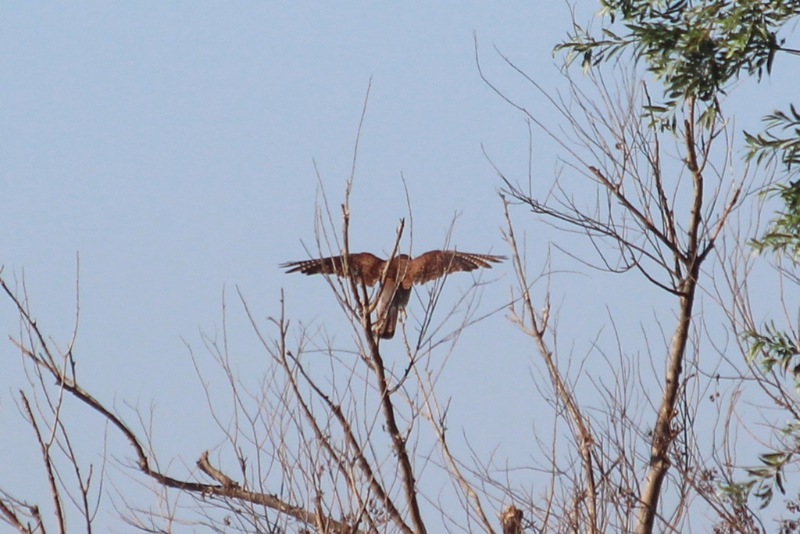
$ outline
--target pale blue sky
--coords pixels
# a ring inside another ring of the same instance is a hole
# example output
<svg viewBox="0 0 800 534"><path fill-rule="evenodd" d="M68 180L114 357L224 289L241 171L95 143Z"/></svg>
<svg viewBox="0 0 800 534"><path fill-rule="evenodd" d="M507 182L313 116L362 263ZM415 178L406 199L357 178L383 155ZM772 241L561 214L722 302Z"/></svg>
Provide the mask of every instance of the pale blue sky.
<svg viewBox="0 0 800 534"><path fill-rule="evenodd" d="M527 128L522 118L481 82L474 62L473 33L477 35L486 72L544 119L557 125L558 118L497 56L494 45L548 89L563 86L552 51L570 27L569 10L563 2L406 2L402 3L192 2L5 2L0 8L0 256L6 278L25 276L32 307L44 330L64 345L74 321L76 257L80 253L81 319L77 351L79 374L88 389L125 412L125 402L147 408L153 401L165 460L173 454L190 463L215 442L203 443L203 400L184 341L201 351L198 330L212 332L221 325L221 292L226 286L232 311L229 326L241 337L240 368L257 372L263 353L257 350L234 293L238 286L260 319L278 314L280 289L285 287L288 313L297 320L325 326L345 342L350 334L324 280L284 275L277 264L307 257L301 242L314 245L314 215L319 196L314 160L334 209L341 203L344 181L349 176L356 130L370 76L373 84L362 134L353 199L352 250L389 251L399 218L408 215L401 173L407 181L414 219L414 253L441 246L455 214L460 213L451 242L461 250L505 254L497 177L481 151L482 143L498 164L524 178L527 166ZM482 450L531 438L531 416L494 420L500 405L524 407L537 399L527 373L531 348L500 313L465 334L442 380L443 396L453 396L454 429L480 417L484 426L467 431ZM575 314L574 329L588 331L575 350L582 357L603 320L606 302L625 307L614 281L595 284L590 276L566 279L580 297L559 296L559 303ZM500 280L485 289L481 310L488 311L504 304L514 277L507 263L487 274ZM533 147L536 179L550 181L557 164L553 144L536 131ZM793 90L769 80L757 93L772 104L753 111L750 121L790 100ZM533 218L522 218L532 259L551 241L553 233ZM13 395L21 382L4 382L0 394L0 424L18 429ZM19 376L17 354L8 342L0 344L0 376ZM2 333L16 333L15 316L7 303L0 306ZM452 302L470 279L449 281L444 296ZM580 20L590 20L597 4L584 0L577 5ZM9 439L0 438L0 458L8 458ZM619 281L630 288L642 281Z"/></svg>
<svg viewBox="0 0 800 534"><path fill-rule="evenodd" d="M523 166L527 150L525 122L480 81L474 61L473 32L477 34L490 73L502 71L493 45L513 55L546 83L557 74L550 49L565 33L569 18L565 5L554 3L546 9L522 2L490 5L439 4L322 6L292 2L244 2L235 6L213 2L137 3L129 6L87 2L79 4L4 4L0 32L0 127L2 259L6 275L25 272L32 303L42 321L58 340L67 335L73 318L76 253L81 257L81 364L90 379L96 371L104 375L100 388L122 400L155 398L188 362L181 337L196 341L197 330L219 323L221 288L237 285L263 315L276 314L280 287L286 287L289 309L306 320L327 321L338 309L323 280L284 276L277 264L307 256L299 240L313 245L318 183L314 159L335 209L340 203L368 81L372 77L372 91L362 136L353 199L353 248L377 251L390 250L398 220L408 211L400 175L406 176L413 209L416 253L441 246L456 211L461 214L451 242L463 250L504 252L499 228L502 223L496 176L481 152L481 142L502 163ZM508 280L491 291L495 306L507 298ZM138 377L143 372L148 380L114 380L114 376ZM544 171L549 174L556 162L550 157Z"/></svg>

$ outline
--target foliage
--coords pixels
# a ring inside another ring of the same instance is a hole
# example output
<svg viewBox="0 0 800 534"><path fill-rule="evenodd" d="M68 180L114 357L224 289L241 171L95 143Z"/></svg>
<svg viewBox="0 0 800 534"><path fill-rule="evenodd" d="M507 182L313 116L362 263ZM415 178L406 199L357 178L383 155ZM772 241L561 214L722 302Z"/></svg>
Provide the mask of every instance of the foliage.
<svg viewBox="0 0 800 534"><path fill-rule="evenodd" d="M796 167L800 162L800 114L792 104L789 113L776 110L762 119L767 125L766 131L755 135L745 132L745 137L748 147L748 159L754 159L757 163L770 162L778 157L789 173L796 172ZM794 135L783 137L779 136L775 131L786 131L791 129Z"/></svg>
<svg viewBox="0 0 800 534"><path fill-rule="evenodd" d="M598 38L588 29L576 24L567 41L555 48L567 52L567 63L580 56L585 71L628 52L663 84L663 104L645 106L663 125L676 132L676 111L692 107L698 102L705 105L697 123L710 130L720 109L719 98L740 75L755 76L759 81L765 72L771 74L777 51L798 55L800 51L785 47L785 39L779 35L782 29L800 13L800 2L783 0L716 0L704 1L678 0L601 0L604 25ZM765 507L772 501L775 487L784 492L784 468L793 462L800 445L800 421L793 415L789 424L780 430L782 447L759 455L759 466L746 469L747 481L720 484L721 493L736 507L745 506L751 494ZM800 162L800 114L791 104L789 112L775 111L764 118L766 130L759 134L743 133L748 151L745 157L759 165L779 162L791 178ZM787 181L768 186L762 193L779 197L783 204L762 236L751 241L751 246L758 252L769 250L779 256L787 256L795 266L800 253L800 181ZM800 345L795 334L770 323L760 328L752 326L741 333L749 352L749 361L758 365L763 377L771 374L776 367L794 376L794 386L798 384Z"/></svg>
<svg viewBox="0 0 800 534"><path fill-rule="evenodd" d="M750 244L759 254L770 250L778 259L787 258L795 266L800 256L800 179L786 183L778 182L767 188L762 194L780 197L782 205L761 237L751 240ZM748 157L761 164L780 160L790 177L794 174L800 161L800 115L792 104L789 114L777 111L764 118L768 128L764 133L756 135L744 133L749 147ZM744 338L749 347L749 357L761 366L764 373L772 373L776 365L786 374L791 372L795 388L800 384L800 344L795 333L788 329L783 330L771 322L764 325L760 330L752 328L744 332ZM783 436L793 438L785 441L782 448L759 456L761 465L747 470L748 478L741 486L752 492L764 508L771 502L775 486L784 494L782 474L786 466L792 463L800 446L800 420L795 415L781 431ZM786 131L791 129L794 136L779 137L774 130ZM797 277L791 276L791 280L797 283Z"/></svg>
<svg viewBox="0 0 800 534"><path fill-rule="evenodd" d="M760 164L780 160L790 177L795 174L800 163L800 114L792 104L789 114L777 110L764 118L767 128L763 133L755 135L744 132L748 148L748 157ZM792 181L788 183L776 183L763 193L779 196L783 204L783 210L778 212L761 238L754 239L751 244L759 253L769 249L776 254L789 256L795 263L800 253L800 181ZM774 132L778 131L786 131L791 129L794 135L782 137Z"/></svg>
<svg viewBox="0 0 800 534"><path fill-rule="evenodd" d="M796 376L799 371L796 357L800 355L798 348L797 340L791 334L781 330L772 323L765 325L764 332L749 331L745 334L749 342L751 359L760 363L765 373L771 373L776 365L780 367L783 372L792 371Z"/></svg>
<svg viewBox="0 0 800 534"><path fill-rule="evenodd" d="M665 86L666 108L673 108L686 99L694 99L713 104L729 82L743 72L761 78L764 72L771 73L776 51L797 52L783 47L785 40L778 35L783 26L800 12L800 3L786 0L722 0L698 2L687 0L601 0L601 15L608 15L612 27L603 28L601 38L594 37L591 32L576 25L568 41L555 48L568 50L568 58L581 57L584 68L595 66L626 51L632 51L636 60L643 59L647 67ZM622 21L622 29L614 25L618 18Z"/></svg>

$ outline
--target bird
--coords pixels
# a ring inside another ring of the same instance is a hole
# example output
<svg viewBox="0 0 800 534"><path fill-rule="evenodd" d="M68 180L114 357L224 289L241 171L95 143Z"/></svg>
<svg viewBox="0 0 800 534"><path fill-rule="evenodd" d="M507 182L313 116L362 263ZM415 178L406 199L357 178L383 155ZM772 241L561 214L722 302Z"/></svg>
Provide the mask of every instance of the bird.
<svg viewBox="0 0 800 534"><path fill-rule="evenodd" d="M409 300L413 284L423 284L449 274L462 271L467 272L480 268L491 268L493 263L502 262L507 257L485 254L467 253L454 250L432 250L413 258L405 254L398 254L387 261L367 252L354 253L347 255L348 260L346 269L344 256L336 256L282 263L279 267L287 269L286 273L300 272L307 275L318 274L334 274L340 277L351 277L356 283L372 286L380 282L374 329L374 333L383 339L390 339L394 336L399 309L404 309Z"/></svg>

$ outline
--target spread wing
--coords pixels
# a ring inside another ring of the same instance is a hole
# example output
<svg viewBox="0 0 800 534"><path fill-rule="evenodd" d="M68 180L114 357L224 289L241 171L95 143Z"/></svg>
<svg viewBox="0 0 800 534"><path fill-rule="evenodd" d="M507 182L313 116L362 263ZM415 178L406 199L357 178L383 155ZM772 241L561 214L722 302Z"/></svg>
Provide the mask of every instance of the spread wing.
<svg viewBox="0 0 800 534"><path fill-rule="evenodd" d="M369 286L374 285L380 278L382 269L385 261L369 253L354 253L348 255L349 263L349 273L345 273L345 264L342 256L337 256L300 261L286 262L279 266L287 269L286 273L300 272L307 275L318 274L334 274L341 277L349 275Z"/></svg>
<svg viewBox="0 0 800 534"><path fill-rule="evenodd" d="M463 271L472 271L481 267L490 268L492 263L497 263L507 259L503 256L499 256L451 251L434 250L425 253L415 258L410 262L407 273L404 279L404 286L409 287L413 283L422 284L451 273Z"/></svg>

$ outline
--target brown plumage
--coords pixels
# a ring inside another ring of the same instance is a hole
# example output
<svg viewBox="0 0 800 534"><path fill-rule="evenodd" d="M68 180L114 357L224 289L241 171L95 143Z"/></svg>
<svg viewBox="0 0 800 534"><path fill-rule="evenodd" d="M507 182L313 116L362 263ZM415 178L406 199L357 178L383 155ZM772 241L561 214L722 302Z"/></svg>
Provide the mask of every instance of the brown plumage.
<svg viewBox="0 0 800 534"><path fill-rule="evenodd" d="M380 288L377 307L375 331L381 338L389 339L394 336L399 308L404 308L409 300L413 284L422 284L452 273L462 271L472 271L481 267L491 268L491 263L500 262L507 258L499 256L451 251L434 250L425 253L413 259L406 254L399 254L389 262L369 253L357 253L349 254L349 274L345 272L343 257L339 256L283 263L280 267L288 269L287 273L300 272L304 274L334 274L343 278L346 274L355 278L356 282L371 286L379 282L386 271L384 282Z"/></svg>

